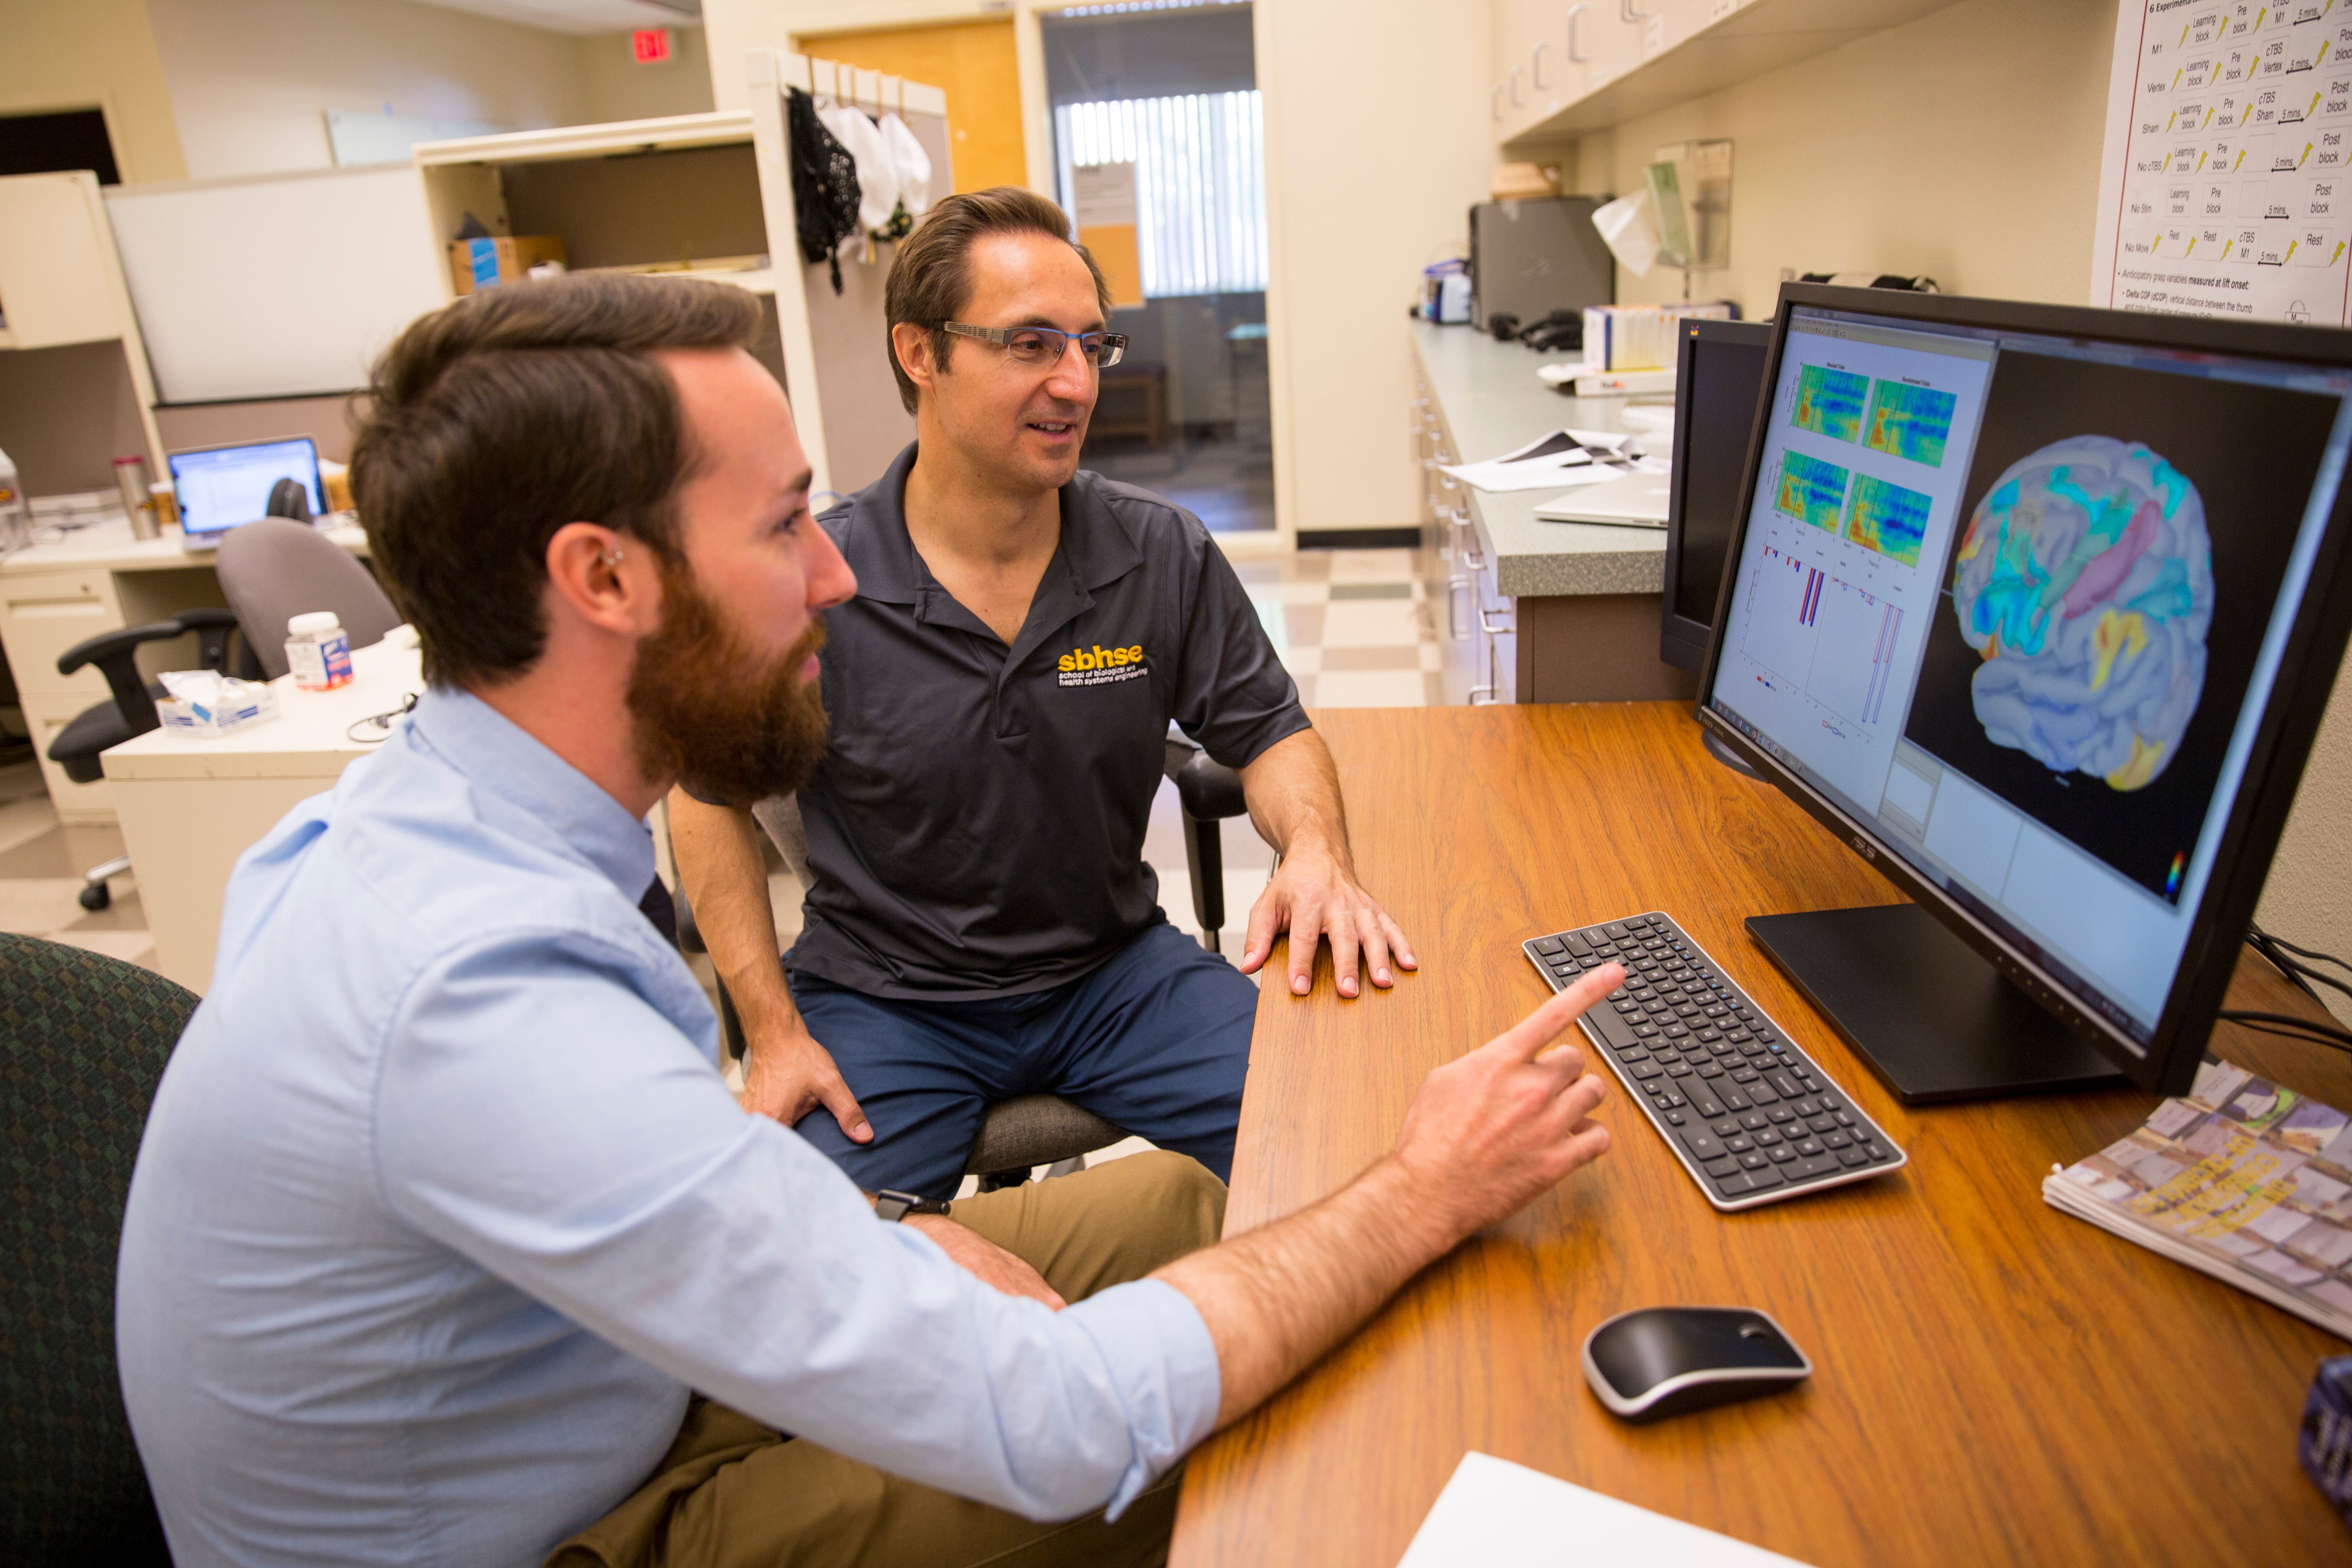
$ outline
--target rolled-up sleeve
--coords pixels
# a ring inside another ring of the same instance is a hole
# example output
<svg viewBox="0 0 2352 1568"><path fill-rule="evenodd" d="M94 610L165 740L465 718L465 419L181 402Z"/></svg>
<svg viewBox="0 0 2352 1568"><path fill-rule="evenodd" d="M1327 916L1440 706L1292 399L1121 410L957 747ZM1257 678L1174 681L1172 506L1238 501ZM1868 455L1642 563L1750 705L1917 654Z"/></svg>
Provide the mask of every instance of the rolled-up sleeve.
<svg viewBox="0 0 2352 1568"><path fill-rule="evenodd" d="M892 1473L1042 1521L1123 1507L1213 1428L1221 1389L1216 1352L1198 1313L1180 1291L1150 1279L1117 1287L1060 1311L987 1288L916 1230L878 1221L845 1175L790 1130L740 1110L708 1059L649 1002L614 980L625 964L575 931L525 931L446 956L420 976L394 1018L375 1111L377 1180L403 1219L610 1343L744 1414Z"/></svg>

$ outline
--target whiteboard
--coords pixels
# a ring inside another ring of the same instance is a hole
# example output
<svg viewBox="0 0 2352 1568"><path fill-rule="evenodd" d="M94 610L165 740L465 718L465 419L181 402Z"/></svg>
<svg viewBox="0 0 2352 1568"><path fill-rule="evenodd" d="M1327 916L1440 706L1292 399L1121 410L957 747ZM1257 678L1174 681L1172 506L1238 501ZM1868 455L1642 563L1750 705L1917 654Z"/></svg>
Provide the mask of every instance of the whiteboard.
<svg viewBox="0 0 2352 1568"><path fill-rule="evenodd" d="M364 387L372 361L404 326L446 302L444 249L436 243L420 180L411 163L255 177L110 187L103 195L162 402L168 404L341 393Z"/></svg>

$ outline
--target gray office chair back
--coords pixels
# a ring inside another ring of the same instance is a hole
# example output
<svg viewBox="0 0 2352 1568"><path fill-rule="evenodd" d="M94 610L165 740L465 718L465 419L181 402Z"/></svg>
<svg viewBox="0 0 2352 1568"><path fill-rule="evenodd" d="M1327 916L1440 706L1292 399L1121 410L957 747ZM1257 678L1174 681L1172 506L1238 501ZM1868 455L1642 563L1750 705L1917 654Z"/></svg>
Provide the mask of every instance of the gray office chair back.
<svg viewBox="0 0 2352 1568"><path fill-rule="evenodd" d="M217 549L217 577L267 679L289 673L284 647L291 616L323 609L336 612L353 648L373 645L402 620L369 571L340 546L306 523L273 516L231 530Z"/></svg>

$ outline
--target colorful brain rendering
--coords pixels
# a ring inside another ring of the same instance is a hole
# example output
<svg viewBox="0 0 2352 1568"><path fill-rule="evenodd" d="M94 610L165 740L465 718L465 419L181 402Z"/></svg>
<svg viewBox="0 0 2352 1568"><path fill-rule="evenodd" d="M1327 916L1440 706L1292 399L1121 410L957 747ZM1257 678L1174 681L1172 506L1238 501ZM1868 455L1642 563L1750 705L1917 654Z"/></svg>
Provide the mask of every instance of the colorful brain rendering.
<svg viewBox="0 0 2352 1568"><path fill-rule="evenodd" d="M2100 436L2079 436L2047 446L2009 468L1978 503L1958 556L1951 591L1962 635L1984 659L1972 677L1973 710L1993 742L2024 751L2054 771L2089 773L2120 792L2147 786L2170 763L2201 695L2214 597L2210 543L2200 495L2186 477L2147 446Z"/></svg>

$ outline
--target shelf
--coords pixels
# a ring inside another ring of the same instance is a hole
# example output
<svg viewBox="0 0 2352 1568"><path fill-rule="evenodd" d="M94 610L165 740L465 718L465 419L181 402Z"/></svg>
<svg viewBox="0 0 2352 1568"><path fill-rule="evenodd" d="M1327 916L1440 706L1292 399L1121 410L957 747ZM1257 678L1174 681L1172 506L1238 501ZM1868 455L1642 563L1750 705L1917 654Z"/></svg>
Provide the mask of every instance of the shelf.
<svg viewBox="0 0 2352 1568"><path fill-rule="evenodd" d="M1949 7L1956 0L1748 0L1736 10L1591 90L1557 112L1517 132L1501 145L1507 153L1520 153L1648 114L1828 52L1871 35Z"/></svg>
<svg viewBox="0 0 2352 1568"><path fill-rule="evenodd" d="M516 132L416 144L413 157L419 167L472 164L502 164L601 157L748 142L752 139L752 119L749 110L731 110Z"/></svg>

